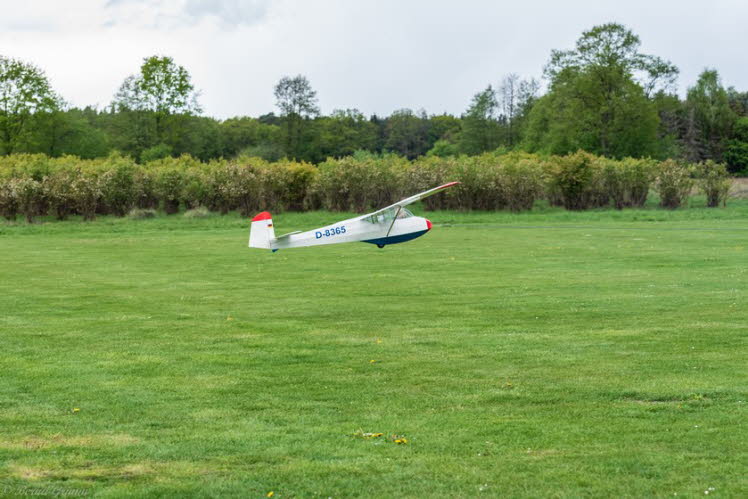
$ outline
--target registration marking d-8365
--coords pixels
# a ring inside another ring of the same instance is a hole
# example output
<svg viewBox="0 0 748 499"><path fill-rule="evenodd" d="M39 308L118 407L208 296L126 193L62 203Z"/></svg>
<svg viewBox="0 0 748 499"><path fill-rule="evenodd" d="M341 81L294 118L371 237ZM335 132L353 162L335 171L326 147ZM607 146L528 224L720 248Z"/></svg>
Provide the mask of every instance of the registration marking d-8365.
<svg viewBox="0 0 748 499"><path fill-rule="evenodd" d="M323 231L316 231L315 234L317 240L323 237L329 237L346 233L346 229L345 226L339 226L334 228L326 229Z"/></svg>

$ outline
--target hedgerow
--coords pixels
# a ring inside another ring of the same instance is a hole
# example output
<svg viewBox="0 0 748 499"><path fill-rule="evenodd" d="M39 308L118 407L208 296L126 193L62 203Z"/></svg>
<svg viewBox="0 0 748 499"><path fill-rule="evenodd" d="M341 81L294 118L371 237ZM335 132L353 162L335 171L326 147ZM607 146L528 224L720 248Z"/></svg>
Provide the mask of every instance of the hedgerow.
<svg viewBox="0 0 748 499"><path fill-rule="evenodd" d="M662 207L675 208L683 205L694 185L698 185L707 197L709 207L725 203L730 183L725 165L709 162L693 165L671 160L661 162L645 159L612 160L580 151L566 156L545 156L518 152L452 157L422 157L411 161L392 154L357 153L352 156L327 160L316 167L308 163L285 160L270 162L253 157L203 162L189 156L163 158L141 165L127 157L115 154L106 158L86 160L71 156L52 158L42 155L20 154L0 157L0 216L13 220L19 213L30 221L41 215L52 215L61 220L71 215L79 215L88 220L104 214L124 216L135 209L159 209L169 214L200 207L223 214L237 210L245 217L266 209L275 211L315 209L364 212L388 205L406 196L452 181L459 181L459 185L424 201L424 209L487 210L529 211L539 198L574 211L609 206L619 209L644 206L651 188L658 192Z"/></svg>

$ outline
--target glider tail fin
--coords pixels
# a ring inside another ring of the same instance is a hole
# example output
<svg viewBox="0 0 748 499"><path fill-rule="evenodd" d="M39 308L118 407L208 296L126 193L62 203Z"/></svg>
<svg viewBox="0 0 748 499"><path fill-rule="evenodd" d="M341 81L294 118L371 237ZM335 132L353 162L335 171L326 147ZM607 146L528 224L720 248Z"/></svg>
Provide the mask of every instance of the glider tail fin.
<svg viewBox="0 0 748 499"><path fill-rule="evenodd" d="M271 249L271 242L275 237L272 218L269 212L261 212L252 219L251 223L249 241L249 247L256 248Z"/></svg>

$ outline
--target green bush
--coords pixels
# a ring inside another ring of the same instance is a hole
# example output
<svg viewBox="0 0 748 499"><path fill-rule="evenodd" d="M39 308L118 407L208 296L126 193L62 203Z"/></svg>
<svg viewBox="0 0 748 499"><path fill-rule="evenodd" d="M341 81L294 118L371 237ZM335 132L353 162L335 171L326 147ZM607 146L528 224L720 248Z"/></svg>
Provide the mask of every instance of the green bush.
<svg viewBox="0 0 748 499"><path fill-rule="evenodd" d="M11 179L4 179L0 176L0 216L2 216L8 220L15 220L18 210L18 203L15 191L15 186Z"/></svg>
<svg viewBox="0 0 748 499"><path fill-rule="evenodd" d="M208 184L206 176L206 170L210 167L206 166L206 168L202 169L191 168L185 171L181 198L187 210L190 210L199 206L206 204L208 200Z"/></svg>
<svg viewBox="0 0 748 499"><path fill-rule="evenodd" d="M97 208L99 206L102 195L101 184L97 175L92 173L84 174L79 170L75 176L72 183L72 190L77 212L83 216L84 220L91 220L95 219Z"/></svg>
<svg viewBox="0 0 748 499"><path fill-rule="evenodd" d="M656 167L656 163L648 159L642 159L626 158L619 161L600 158L602 180L603 184L603 190L607 192L617 210L627 207L641 207L645 204L651 184L654 179Z"/></svg>
<svg viewBox="0 0 748 499"><path fill-rule="evenodd" d="M256 195L251 210L241 213L246 216L251 216L263 209L282 211L286 209L291 195L290 191L292 179L291 173L287 162L271 164L263 161L262 163L256 163L251 166L253 170L257 184L256 189Z"/></svg>
<svg viewBox="0 0 748 499"><path fill-rule="evenodd" d="M73 184L76 175L74 171L66 169L60 169L43 178L42 184L49 209L53 212L58 220L65 220L68 216L76 211L76 205L75 194L73 188Z"/></svg>
<svg viewBox="0 0 748 499"><path fill-rule="evenodd" d="M392 154L380 155L364 152L337 159L329 159L317 167L303 162L282 160L272 163L257 157L242 157L233 161L217 160L205 163L189 156L167 157L138 166L132 159L115 154L106 158L86 160L71 156L52 158L37 154L20 154L0 157L0 215L13 220L19 212L32 220L35 215L52 214L61 219L75 213L91 220L99 213L122 216L134 209L156 209L161 205L167 214L177 213L182 205L188 210L202 207L224 214L237 209L244 217L263 210L278 211L312 209L365 212L389 205L407 196L456 180L460 185L423 201L424 209L493 210L527 211L544 195L552 205L578 210L614 205L618 209L644 206L651 186L658 191L663 206L674 208L681 205L690 192L695 174L710 206L724 204L729 184L724 166L709 162L694 168L669 160L659 164L649 159L606 159L582 151L565 156L542 156L519 152L494 151L477 156L425 156L412 161Z"/></svg>
<svg viewBox="0 0 748 499"><path fill-rule="evenodd" d="M11 178L29 177L41 183L42 179L51 173L51 158L43 154L23 154L15 154L4 156L0 156L0 177Z"/></svg>
<svg viewBox="0 0 748 499"><path fill-rule="evenodd" d="M402 178L404 193L416 193L456 180L456 166L458 159L451 157L431 156L418 158L404 168ZM455 206L454 199L454 192L447 191L439 196L431 196L423 201L424 208L428 210L435 210L452 208Z"/></svg>
<svg viewBox="0 0 748 499"><path fill-rule="evenodd" d="M544 182L543 169L541 164L535 160L529 159L521 159L516 162L509 162L503 166L501 174L501 181L500 183L506 205L511 211L517 212L525 210L531 210L535 202L542 194L544 190Z"/></svg>
<svg viewBox="0 0 748 499"><path fill-rule="evenodd" d="M151 172L153 193L167 214L174 214L178 212L185 195L185 188L191 171L204 169L207 165L188 155L183 155L177 158L169 157L149 162L142 167Z"/></svg>
<svg viewBox="0 0 748 499"><path fill-rule="evenodd" d="M154 209L158 207L159 203L159 199L156 190L156 178L155 171L139 167L133 172L133 195L135 207L143 209Z"/></svg>
<svg viewBox="0 0 748 499"><path fill-rule="evenodd" d="M657 170L656 188L660 198L660 205L665 208L675 209L681 206L687 199L693 186L692 169L690 165L679 163L671 159L667 159L659 164Z"/></svg>
<svg viewBox="0 0 748 499"><path fill-rule="evenodd" d="M185 174L183 170L178 167L172 166L161 166L156 170L154 180L154 192L162 204L164 211L168 214L173 214L178 212L182 195L182 191L184 186Z"/></svg>
<svg viewBox="0 0 748 499"><path fill-rule="evenodd" d="M707 207L718 207L720 204L725 206L729 191L732 183L729 177L726 165L716 163L711 160L697 164L697 181L700 188L707 198Z"/></svg>
<svg viewBox="0 0 748 499"><path fill-rule="evenodd" d="M222 214L226 214L237 207L238 191L237 181L238 175L238 166L234 164L220 163L222 164L215 164L209 169L204 174L205 189L204 194L203 204L208 207L211 211L217 211Z"/></svg>
<svg viewBox="0 0 748 499"><path fill-rule="evenodd" d="M601 171L601 165L596 156L583 151L579 151L571 155L554 157L547 163L548 187L548 194L552 204L559 204L570 210L582 210L606 205L609 199L605 191Z"/></svg>
<svg viewBox="0 0 748 499"><path fill-rule="evenodd" d="M226 195L228 199L234 198L241 215L247 217L258 211L261 205L260 198L260 180L258 179L259 173L254 165L248 164L243 165L232 165L231 178L231 182L227 187ZM265 161L256 157L255 161L263 162ZM270 209L269 205L266 209Z"/></svg>
<svg viewBox="0 0 748 499"><path fill-rule="evenodd" d="M100 175L99 179L102 192L102 201L105 208L105 212L120 216L126 215L136 203L138 192L135 182L135 167L131 162L118 159L113 165L109 165Z"/></svg>
<svg viewBox="0 0 748 499"><path fill-rule="evenodd" d="M406 159L391 155L378 156L365 154L337 159L330 158L319 166L319 174L316 176L311 195L316 196L319 200L321 207L333 211L349 211L364 212L386 206L399 200L402 192L403 177L408 163Z"/></svg>
<svg viewBox="0 0 748 499"><path fill-rule="evenodd" d="M318 170L314 165L303 162L298 163L294 162L287 162L284 167L288 169L289 179L288 190L285 209L296 211L300 211L308 207L316 209L311 200L311 190L318 174Z"/></svg>
<svg viewBox="0 0 748 499"><path fill-rule="evenodd" d="M461 183L454 188L453 196L456 203L461 209L476 210L497 210L506 208L508 204L502 185L504 178L500 158L489 153L480 156L470 157L463 157L456 163L456 167L451 176Z"/></svg>
<svg viewBox="0 0 748 499"><path fill-rule="evenodd" d="M33 178L29 177L19 178L11 179L11 188L14 193L18 208L18 211L24 215L28 223L32 223L35 216L44 213L44 190L41 183Z"/></svg>

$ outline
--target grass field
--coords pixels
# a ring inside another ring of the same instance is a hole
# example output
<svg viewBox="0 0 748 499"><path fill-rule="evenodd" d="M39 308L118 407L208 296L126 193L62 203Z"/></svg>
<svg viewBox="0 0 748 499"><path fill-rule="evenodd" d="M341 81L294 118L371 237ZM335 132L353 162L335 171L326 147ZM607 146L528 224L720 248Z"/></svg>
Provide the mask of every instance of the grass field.
<svg viewBox="0 0 748 499"><path fill-rule="evenodd" d="M517 215L502 213L430 213L435 229L420 239L380 250L371 245L351 244L273 253L246 249L248 222L235 216L188 219L177 216L138 221L105 217L93 223L69 222L0 225L0 495L56 493L120 496L277 497L694 496L746 497L748 493L748 200L739 200L724 209L601 211L573 213L550 209ZM274 216L278 233L335 221L338 214L311 213Z"/></svg>

